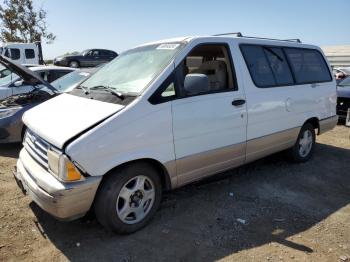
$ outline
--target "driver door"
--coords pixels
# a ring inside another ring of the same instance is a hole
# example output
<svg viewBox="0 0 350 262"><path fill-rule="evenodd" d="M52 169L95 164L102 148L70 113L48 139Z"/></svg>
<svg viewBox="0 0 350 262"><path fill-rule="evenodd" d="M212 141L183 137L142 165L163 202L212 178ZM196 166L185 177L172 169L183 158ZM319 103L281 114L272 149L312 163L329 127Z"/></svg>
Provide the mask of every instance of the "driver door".
<svg viewBox="0 0 350 262"><path fill-rule="evenodd" d="M235 167L244 163L245 157L247 120L245 98L243 90L239 88L235 80L232 61L229 55L229 47L225 44L210 44L206 46L202 45L198 48L194 48L185 59L177 71L179 81L178 85L181 99L172 100L173 131L178 181L179 185L188 183L219 172ZM205 75L209 78L210 91L187 94L184 90L184 82L190 74Z"/></svg>

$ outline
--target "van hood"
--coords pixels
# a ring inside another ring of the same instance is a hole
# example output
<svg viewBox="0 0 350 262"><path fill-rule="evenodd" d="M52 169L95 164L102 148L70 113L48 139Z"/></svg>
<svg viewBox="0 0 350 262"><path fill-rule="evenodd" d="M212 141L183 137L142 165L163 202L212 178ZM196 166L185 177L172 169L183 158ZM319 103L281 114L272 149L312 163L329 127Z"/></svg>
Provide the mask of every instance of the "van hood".
<svg viewBox="0 0 350 262"><path fill-rule="evenodd" d="M87 129L102 121L122 109L125 106L116 104L108 103L67 94L62 94L31 109L26 112L23 117L23 121L26 126L36 134L51 144L61 149L67 141L80 134Z"/></svg>

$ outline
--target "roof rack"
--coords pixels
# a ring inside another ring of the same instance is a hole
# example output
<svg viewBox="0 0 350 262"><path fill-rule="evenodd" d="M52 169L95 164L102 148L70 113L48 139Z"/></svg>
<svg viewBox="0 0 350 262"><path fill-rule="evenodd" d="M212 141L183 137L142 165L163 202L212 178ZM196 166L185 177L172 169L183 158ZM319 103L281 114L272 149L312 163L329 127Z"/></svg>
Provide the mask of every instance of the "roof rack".
<svg viewBox="0 0 350 262"><path fill-rule="evenodd" d="M232 35L236 35L238 37L242 37L243 36L241 32L232 32L234 33L229 33L215 34L212 36L219 36Z"/></svg>
<svg viewBox="0 0 350 262"><path fill-rule="evenodd" d="M302 43L300 39L279 39L267 38L259 37L249 36L245 36L240 32L235 32L231 33L228 33L216 34L212 36L219 36L232 35L236 35L238 37L242 37L246 38L255 39L270 40L281 41L293 42Z"/></svg>

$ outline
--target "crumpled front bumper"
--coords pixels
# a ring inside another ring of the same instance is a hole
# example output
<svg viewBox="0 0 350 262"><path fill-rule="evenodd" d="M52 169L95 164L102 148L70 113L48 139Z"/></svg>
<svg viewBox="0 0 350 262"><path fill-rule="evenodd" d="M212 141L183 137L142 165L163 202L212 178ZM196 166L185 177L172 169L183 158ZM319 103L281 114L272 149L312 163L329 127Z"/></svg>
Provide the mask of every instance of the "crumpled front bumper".
<svg viewBox="0 0 350 262"><path fill-rule="evenodd" d="M44 210L58 219L63 220L72 220L83 216L90 208L92 204L98 187L102 177L88 177L82 182L64 183L58 180L46 170L34 161L25 149L22 149L20 155L14 175L17 183L24 193L28 194L36 204L37 204Z"/></svg>

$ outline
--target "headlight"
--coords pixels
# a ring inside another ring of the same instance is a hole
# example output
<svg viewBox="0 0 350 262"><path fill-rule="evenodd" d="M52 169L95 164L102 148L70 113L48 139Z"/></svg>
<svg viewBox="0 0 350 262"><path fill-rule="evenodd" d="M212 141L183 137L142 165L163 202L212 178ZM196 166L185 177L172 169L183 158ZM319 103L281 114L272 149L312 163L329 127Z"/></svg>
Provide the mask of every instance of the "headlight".
<svg viewBox="0 0 350 262"><path fill-rule="evenodd" d="M68 158L67 156L61 153L59 153L51 149L49 149L47 154L48 156L48 162L50 171L55 175L62 181L66 182L70 182L77 181L82 179L81 173L79 171L75 166Z"/></svg>
<svg viewBox="0 0 350 262"><path fill-rule="evenodd" d="M12 116L13 115L22 108L20 107L14 107L12 108L0 109L0 119Z"/></svg>

